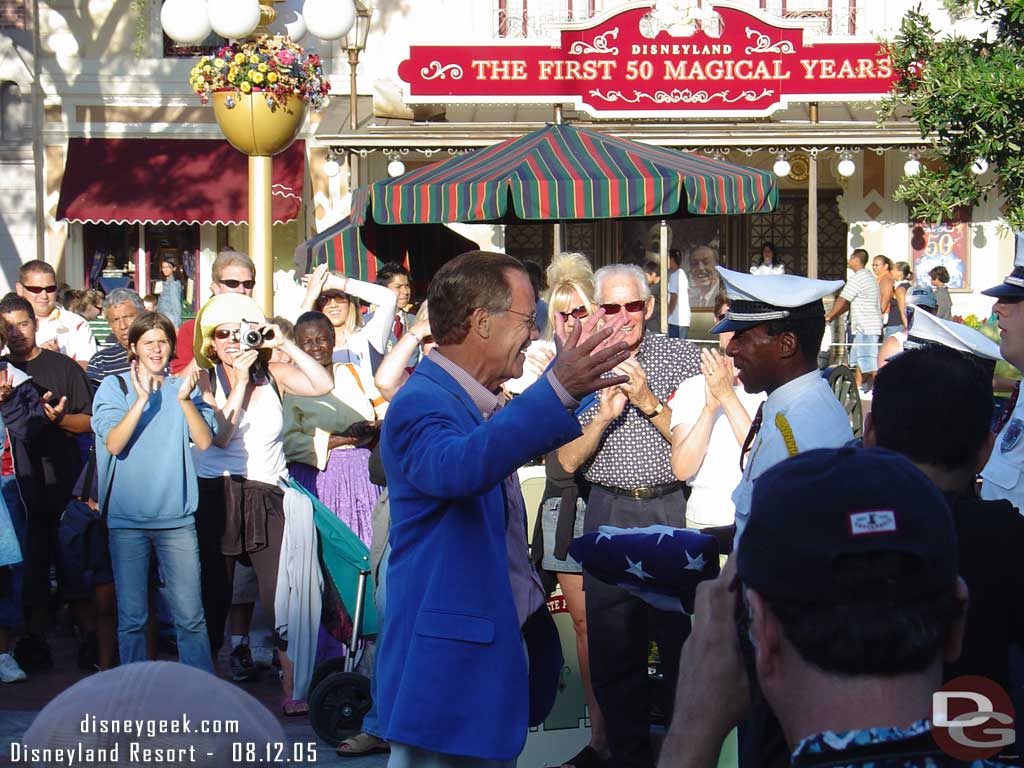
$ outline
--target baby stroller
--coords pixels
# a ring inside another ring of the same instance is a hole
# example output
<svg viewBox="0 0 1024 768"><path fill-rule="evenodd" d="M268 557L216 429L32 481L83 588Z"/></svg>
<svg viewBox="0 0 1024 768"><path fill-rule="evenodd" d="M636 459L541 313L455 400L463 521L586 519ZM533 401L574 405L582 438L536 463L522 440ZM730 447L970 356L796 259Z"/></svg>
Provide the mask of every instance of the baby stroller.
<svg viewBox="0 0 1024 768"><path fill-rule="evenodd" d="M365 544L325 506L297 482L290 480L292 487L309 497L313 506L314 523L318 532L320 565L325 581L330 580L341 600L340 609L351 622L351 634L346 639L346 652L343 657L328 660L318 664L314 670L309 688L308 702L310 722L317 736L332 747L360 732L364 717L371 707L370 682L367 677L354 671L358 664L360 639L363 634L376 634L377 618L373 600L373 584L370 567L370 553Z"/></svg>

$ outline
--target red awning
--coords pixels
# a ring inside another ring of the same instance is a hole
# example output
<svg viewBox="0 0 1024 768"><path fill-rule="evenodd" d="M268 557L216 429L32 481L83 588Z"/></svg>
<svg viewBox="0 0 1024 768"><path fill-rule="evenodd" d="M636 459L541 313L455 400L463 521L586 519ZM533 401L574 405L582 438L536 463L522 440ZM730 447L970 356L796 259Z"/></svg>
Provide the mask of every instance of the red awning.
<svg viewBox="0 0 1024 768"><path fill-rule="evenodd" d="M56 215L56 219L87 223L236 224L248 222L248 158L223 140L161 139L94 139L72 138L69 142L68 157ZM297 218L302 202L304 171L304 142L296 141L290 148L273 159L272 212L275 225Z"/></svg>

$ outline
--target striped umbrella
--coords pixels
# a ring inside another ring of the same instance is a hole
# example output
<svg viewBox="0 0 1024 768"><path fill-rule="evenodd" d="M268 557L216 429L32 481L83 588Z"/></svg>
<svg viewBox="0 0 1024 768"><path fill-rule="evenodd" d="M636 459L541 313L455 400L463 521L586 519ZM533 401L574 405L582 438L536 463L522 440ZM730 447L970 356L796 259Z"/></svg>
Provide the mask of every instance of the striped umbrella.
<svg viewBox="0 0 1024 768"><path fill-rule="evenodd" d="M773 173L636 142L567 124L555 124L517 138L356 190L353 199L352 222L360 226L371 217L379 224L499 221L512 214L520 220L598 219L632 217L670 217L682 212L705 215L769 212L775 208L779 194Z"/></svg>
<svg viewBox="0 0 1024 768"><path fill-rule="evenodd" d="M361 227L354 226L351 217L347 217L298 246L295 255L295 262L305 273L322 263L327 263L331 269L350 277L371 282L376 279L378 265L387 262L397 262L409 269L412 263L414 278L424 273L427 278L446 260L464 252L477 249L478 244L440 224L434 224L382 227L371 221Z"/></svg>

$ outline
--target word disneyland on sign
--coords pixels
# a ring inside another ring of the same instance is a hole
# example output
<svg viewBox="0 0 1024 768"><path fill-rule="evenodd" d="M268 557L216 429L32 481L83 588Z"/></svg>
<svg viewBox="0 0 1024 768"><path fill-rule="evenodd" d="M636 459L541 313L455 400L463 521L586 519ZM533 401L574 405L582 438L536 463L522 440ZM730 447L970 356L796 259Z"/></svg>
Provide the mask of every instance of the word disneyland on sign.
<svg viewBox="0 0 1024 768"><path fill-rule="evenodd" d="M399 75L408 85L408 103L456 102L569 103L598 117L764 116L796 101L843 101L879 99L889 90L894 77L891 62L878 42L804 42L804 23L774 19L761 12L724 3L659 10L650 1L622 6L587 21L560 25L560 46L544 41L503 44L412 44L409 56L399 67Z"/></svg>

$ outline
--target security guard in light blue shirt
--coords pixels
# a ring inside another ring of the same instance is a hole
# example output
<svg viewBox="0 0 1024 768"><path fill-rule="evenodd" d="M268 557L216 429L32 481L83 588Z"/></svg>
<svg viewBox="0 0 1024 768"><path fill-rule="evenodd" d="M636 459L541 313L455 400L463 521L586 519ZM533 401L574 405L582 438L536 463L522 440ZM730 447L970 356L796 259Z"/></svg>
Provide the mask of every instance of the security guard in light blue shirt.
<svg viewBox="0 0 1024 768"><path fill-rule="evenodd" d="M1020 381L996 424L996 437L991 455L981 474L983 480L981 494L983 500L1007 499L1019 510L1024 510L1024 401L1019 397L1020 387ZM1014 269L1001 284L981 292L996 299L995 310L1001 334L1000 350L1006 361L1018 368L1024 368L1024 233L1017 233Z"/></svg>
<svg viewBox="0 0 1024 768"><path fill-rule="evenodd" d="M853 439L849 418L817 368L817 355L824 330L824 297L840 289L843 282L816 280L794 275L752 275L718 268L730 300L727 316L710 330L712 334L733 333L725 351L732 359L744 388L751 393L765 391L768 395L752 424L741 455L742 478L732 497L736 508L737 543L748 519L754 481L767 469L790 456L812 448L839 447Z"/></svg>

